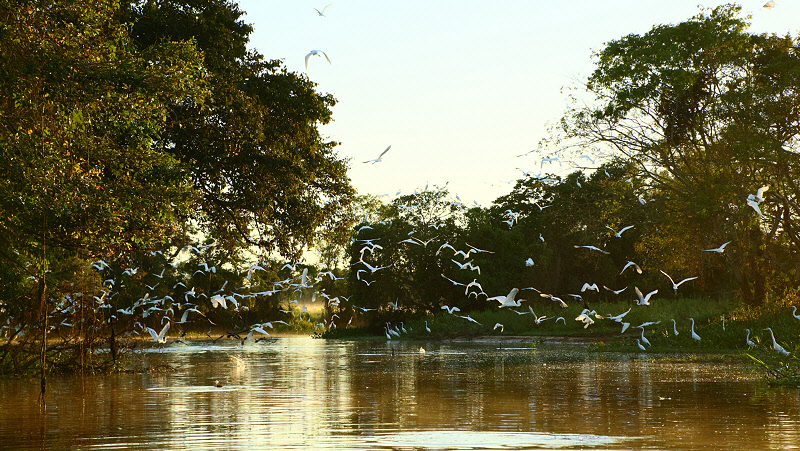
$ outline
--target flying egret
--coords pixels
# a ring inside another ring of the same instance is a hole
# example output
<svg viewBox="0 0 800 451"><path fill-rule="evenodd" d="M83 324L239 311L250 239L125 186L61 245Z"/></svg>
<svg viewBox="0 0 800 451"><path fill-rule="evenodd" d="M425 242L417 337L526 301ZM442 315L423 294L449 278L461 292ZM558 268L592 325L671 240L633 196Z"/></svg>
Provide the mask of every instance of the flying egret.
<svg viewBox="0 0 800 451"><path fill-rule="evenodd" d="M508 295L504 296L498 296L487 298L487 301L498 301L500 304L499 308L508 307L519 307L525 299L520 299L516 301L514 299L517 294L519 290L518 288L513 288Z"/></svg>
<svg viewBox="0 0 800 451"><path fill-rule="evenodd" d="M610 254L610 253L595 246L591 245L574 245L574 248L584 248L600 252L604 254Z"/></svg>
<svg viewBox="0 0 800 451"><path fill-rule="evenodd" d="M630 325L631 324L627 322L623 322L622 325L622 329L620 333L624 333Z"/></svg>
<svg viewBox="0 0 800 451"><path fill-rule="evenodd" d="M387 153L390 150L391 146L390 144L384 151L382 151L378 157L374 159L365 161L362 163L370 163L374 164L382 161L382 156Z"/></svg>
<svg viewBox="0 0 800 451"><path fill-rule="evenodd" d="M502 334L504 331L504 325L500 323L496 323L493 329L493 330L497 330L495 329L500 328Z"/></svg>
<svg viewBox="0 0 800 451"><path fill-rule="evenodd" d="M686 278L677 283L675 283L673 279L667 273L662 270L660 270L661 273L665 275L669 279L672 284L673 289L676 293L679 286L684 283L698 278L697 276L693 277Z"/></svg>
<svg viewBox="0 0 800 451"><path fill-rule="evenodd" d="M627 287L625 287L619 290L614 290L606 286L603 286L603 288L609 291L610 291L616 295L620 295L619 294L627 289Z"/></svg>
<svg viewBox="0 0 800 451"><path fill-rule="evenodd" d="M788 356L789 352L784 349L780 344L778 344L774 336L772 329L768 327L763 330L769 330L770 332L773 344L773 349L778 353L784 356Z"/></svg>
<svg viewBox="0 0 800 451"><path fill-rule="evenodd" d="M728 241L717 248L711 249L707 249L701 250L707 252L712 252L723 253L725 249L725 247L732 241Z"/></svg>
<svg viewBox="0 0 800 451"><path fill-rule="evenodd" d="M455 306L451 307L446 305L443 305L440 309L447 310L449 314L452 314L457 311L461 311L460 310L459 308Z"/></svg>
<svg viewBox="0 0 800 451"><path fill-rule="evenodd" d="M751 340L750 339L750 333L751 333L749 329L746 329L747 333L746 338L746 345L747 343L748 347L753 348L757 346L756 343Z"/></svg>
<svg viewBox="0 0 800 451"><path fill-rule="evenodd" d="M619 274L620 274L624 273L626 269L632 266L633 266L635 270L638 274L642 274L642 270L639 266L639 265L634 262L630 261L628 261Z"/></svg>
<svg viewBox="0 0 800 451"><path fill-rule="evenodd" d="M469 315L464 316L460 315L454 315L456 316L467 320L476 324L481 325L479 322L474 319Z"/></svg>
<svg viewBox="0 0 800 451"><path fill-rule="evenodd" d="M654 290L650 292L647 295L643 295L641 291L637 288L639 287L634 287L638 298L637 305L650 305L650 300L651 296L658 293L658 290Z"/></svg>
<svg viewBox="0 0 800 451"><path fill-rule="evenodd" d="M608 226L604 226L608 229L618 238L621 238L621 234L626 231L634 227L635 226L631 225L625 227L618 231L616 231L612 228Z"/></svg>
<svg viewBox="0 0 800 451"><path fill-rule="evenodd" d="M694 329L694 326L695 322L693 318L690 318L692 324L691 325L691 336L694 340L699 342L702 339L695 333Z"/></svg>
<svg viewBox="0 0 800 451"><path fill-rule="evenodd" d="M318 15L322 17L326 17L324 14L325 10L330 6L333 4L329 4L326 6L321 10L314 8L314 9L318 14Z"/></svg>
<svg viewBox="0 0 800 451"><path fill-rule="evenodd" d="M305 57L305 62L306 70L308 67L308 62L310 57L313 56L324 56L327 61L331 64L329 57L323 51L319 50L311 50Z"/></svg>
<svg viewBox="0 0 800 451"><path fill-rule="evenodd" d="M769 1L763 5L763 8L770 10L774 8L776 5L777 4L773 1L771 0Z"/></svg>
<svg viewBox="0 0 800 451"><path fill-rule="evenodd" d="M590 290L594 291L599 292L599 289L596 283L591 284L591 285L588 283L584 283L581 289L581 292L586 292L584 291Z"/></svg>
<svg viewBox="0 0 800 451"><path fill-rule="evenodd" d="M628 314L632 309L633 308L629 308L628 310L623 313L617 315L612 317L613 316L607 316L606 319L609 319L620 323L622 322L622 318Z"/></svg>
<svg viewBox="0 0 800 451"><path fill-rule="evenodd" d="M525 261L525 265L528 267L530 267L534 266L534 262L532 258L529 258Z"/></svg>
<svg viewBox="0 0 800 451"><path fill-rule="evenodd" d="M159 343L166 343L167 339L166 333L170 327L171 323L167 321L167 323L157 335L155 330L146 326L146 329L152 337L154 342Z"/></svg>

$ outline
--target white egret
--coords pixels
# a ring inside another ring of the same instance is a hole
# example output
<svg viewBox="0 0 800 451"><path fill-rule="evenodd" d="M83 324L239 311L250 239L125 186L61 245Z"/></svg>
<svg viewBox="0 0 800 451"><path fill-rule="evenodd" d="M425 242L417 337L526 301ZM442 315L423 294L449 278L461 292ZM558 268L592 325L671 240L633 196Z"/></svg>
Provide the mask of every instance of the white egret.
<svg viewBox="0 0 800 451"><path fill-rule="evenodd" d="M630 261L628 261L619 274L625 273L623 272L629 267L633 266L635 270L638 274L642 274L642 270L639 266L639 265L634 262Z"/></svg>
<svg viewBox="0 0 800 451"><path fill-rule="evenodd" d="M504 325L500 323L496 323L493 329L494 330L495 330L499 328L501 329L501 333L505 332L504 331Z"/></svg>
<svg viewBox="0 0 800 451"><path fill-rule="evenodd" d="M574 248L584 248L600 252L604 254L610 254L610 253L595 246L591 245L574 245Z"/></svg>
<svg viewBox="0 0 800 451"><path fill-rule="evenodd" d="M644 327L640 327L641 331L641 341L645 343L650 346L651 344L644 334L645 330Z"/></svg>
<svg viewBox="0 0 800 451"><path fill-rule="evenodd" d="M451 307L446 305L443 305L440 309L447 310L449 314L452 314L457 311L461 311L460 310L459 308L455 306Z"/></svg>
<svg viewBox="0 0 800 451"><path fill-rule="evenodd" d="M673 333L675 336L679 335L679 334L676 327L676 323L675 319L672 319L673 325Z"/></svg>
<svg viewBox="0 0 800 451"><path fill-rule="evenodd" d="M789 352L784 349L780 344L778 344L774 336L772 329L768 327L763 330L769 330L770 332L773 344L773 349L778 353L784 356L788 356Z"/></svg>
<svg viewBox="0 0 800 451"><path fill-rule="evenodd" d="M391 146L390 144L384 151L382 151L378 157L374 159L365 161L362 163L370 163L374 164L382 161L382 156L387 153L390 150ZM306 60L307 62L308 57L307 55ZM327 59L327 54L326 57Z"/></svg>
<svg viewBox="0 0 800 451"><path fill-rule="evenodd" d="M464 316L460 315L454 315L456 316L467 320L476 324L481 325L479 322L474 319L469 315Z"/></svg>
<svg viewBox="0 0 800 451"><path fill-rule="evenodd" d="M325 10L330 6L333 4L329 4L326 6L321 10L314 8L314 9L318 14L318 15L322 17L326 17L324 14Z"/></svg>
<svg viewBox="0 0 800 451"><path fill-rule="evenodd" d="M618 295L627 289L627 287L625 287L619 290L614 290L606 286L603 286L603 288L607 290L612 292L613 294Z"/></svg>
<svg viewBox="0 0 800 451"><path fill-rule="evenodd" d="M637 344L641 351L646 351L646 349L642 344L638 338L637 340Z"/></svg>
<svg viewBox="0 0 800 451"><path fill-rule="evenodd" d="M623 313L619 314L615 316L607 316L606 319L609 319L620 323L622 322L622 318L628 314L632 309L633 308L629 308L628 310Z"/></svg>
<svg viewBox="0 0 800 451"><path fill-rule="evenodd" d="M534 266L534 262L532 258L529 258L525 261L525 265L528 267L530 267Z"/></svg>
<svg viewBox="0 0 800 451"><path fill-rule="evenodd" d="M796 314L797 308L796 306L792 306L792 316L797 319L800 320L800 314Z"/></svg>
<svg viewBox="0 0 800 451"><path fill-rule="evenodd" d="M751 333L749 329L746 329L747 333L746 338L746 343L748 346L748 347L752 348L757 346L756 343L751 340L750 339L750 333Z"/></svg>
<svg viewBox="0 0 800 451"><path fill-rule="evenodd" d="M306 70L308 67L308 61L311 56L324 56L327 61L331 64L330 60L327 55L323 51L319 50L311 50L305 57L305 62ZM374 162L380 161L380 156L379 158Z"/></svg>
<svg viewBox="0 0 800 451"><path fill-rule="evenodd" d="M666 276L670 280L673 289L676 293L679 286L684 283L698 278L697 276L693 277L686 278L677 283L675 283L671 276L662 270L659 271Z"/></svg>
<svg viewBox="0 0 800 451"><path fill-rule="evenodd" d="M717 248L711 249L707 249L701 250L707 252L712 252L723 253L725 249L725 247L732 241L728 241Z"/></svg>
<svg viewBox="0 0 800 451"><path fill-rule="evenodd" d="M690 318L692 324L691 325L691 336L694 340L699 342L702 339L695 333L694 328L695 322L693 318Z"/></svg>
<svg viewBox="0 0 800 451"><path fill-rule="evenodd" d="M620 333L624 333L630 325L631 324L627 322L623 322L622 325L622 329Z"/></svg>
<svg viewBox="0 0 800 451"><path fill-rule="evenodd" d="M427 320L425 320L425 327L426 331L430 333L431 331L431 330L428 325L427 322Z"/></svg>
<svg viewBox="0 0 800 451"><path fill-rule="evenodd" d="M776 5L777 4L773 1L771 0L769 1L763 5L763 8L770 10L774 8Z"/></svg>
<svg viewBox="0 0 800 451"><path fill-rule="evenodd" d="M166 333L170 327L171 323L167 321L167 323L157 335L155 330L151 328L147 327L145 328L152 337L154 342L159 343L166 343L167 339Z"/></svg>
<svg viewBox="0 0 800 451"><path fill-rule="evenodd" d="M566 321L565 321L564 317L559 317L555 319L556 324L560 319L562 321L564 325L566 325Z"/></svg>
<svg viewBox="0 0 800 451"><path fill-rule="evenodd" d="M638 298L637 305L650 305L650 299L653 295L658 293L658 290L654 290L650 292L646 295L643 295L641 291L636 287L635 286L635 291L637 295Z"/></svg>
<svg viewBox="0 0 800 451"><path fill-rule="evenodd" d="M615 237L620 238L622 233L634 227L633 225L629 225L631 226L627 226L618 231L616 231L612 228L608 226L604 226L613 232L611 233L614 233Z"/></svg>
<svg viewBox="0 0 800 451"><path fill-rule="evenodd" d="M581 292L584 292L588 290L599 292L599 289L596 283L591 284L587 283L584 283L581 289Z"/></svg>
<svg viewBox="0 0 800 451"><path fill-rule="evenodd" d="M518 288L513 288L508 295L504 296L498 296L487 298L487 301L498 301L500 304L499 308L508 307L519 307L525 299L520 299L516 301L514 299L517 294L519 290Z"/></svg>

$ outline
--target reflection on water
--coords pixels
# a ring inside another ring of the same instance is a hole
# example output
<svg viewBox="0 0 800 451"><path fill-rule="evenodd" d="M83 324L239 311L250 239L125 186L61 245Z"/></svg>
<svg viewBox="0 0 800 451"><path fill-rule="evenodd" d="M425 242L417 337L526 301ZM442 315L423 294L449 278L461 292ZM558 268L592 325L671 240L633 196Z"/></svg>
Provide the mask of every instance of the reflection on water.
<svg viewBox="0 0 800 451"><path fill-rule="evenodd" d="M37 407L38 383L32 380L0 380L3 404L0 413L0 448L15 449L405 449L797 449L800 442L800 391L765 388L747 366L695 362L671 363L646 356L587 353L574 346L547 346L498 349L496 344L456 343L339 342L297 337L228 348L212 344L172 345L147 353L151 364L168 364L176 369L168 373L49 379L46 410ZM420 344L428 351L421 355Z"/></svg>

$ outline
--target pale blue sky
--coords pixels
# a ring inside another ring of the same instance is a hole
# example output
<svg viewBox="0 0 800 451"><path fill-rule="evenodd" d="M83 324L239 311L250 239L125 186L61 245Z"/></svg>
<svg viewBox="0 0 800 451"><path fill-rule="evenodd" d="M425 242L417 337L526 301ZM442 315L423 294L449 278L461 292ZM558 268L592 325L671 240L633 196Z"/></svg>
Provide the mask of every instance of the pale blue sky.
<svg viewBox="0 0 800 451"><path fill-rule="evenodd" d="M567 104L561 87L575 87L593 70L591 54L609 41L631 33L643 34L655 25L681 22L699 13L697 0L643 1L594 0L568 1L466 1L407 0L394 2L371 0L240 0L245 22L255 26L250 45L269 59L282 59L289 70L307 73L320 91L333 94L339 102L333 109L334 122L322 128L323 135L342 144L336 148L340 155L351 159L350 177L360 193L382 194L409 193L428 184L447 185L467 203L476 200L484 206L512 189L509 183L523 175L517 168L538 171L543 154L532 153L520 159L516 156L534 149L546 133L546 123L559 120ZM773 11L762 8L766 0L740 2L744 13L753 14L751 32L799 33L800 27L800 0L777 0ZM311 57L307 70L303 59L310 50L324 50L332 64L321 57ZM377 165L361 163L374 158L390 144L392 148ZM727 1L702 2L703 7L714 7ZM322 18L314 11L332 3Z"/></svg>

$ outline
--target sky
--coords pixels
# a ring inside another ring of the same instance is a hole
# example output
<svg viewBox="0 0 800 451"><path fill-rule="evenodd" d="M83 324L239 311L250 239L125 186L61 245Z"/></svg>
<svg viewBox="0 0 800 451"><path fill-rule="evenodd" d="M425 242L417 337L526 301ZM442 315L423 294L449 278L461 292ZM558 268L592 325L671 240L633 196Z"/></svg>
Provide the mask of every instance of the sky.
<svg viewBox="0 0 800 451"><path fill-rule="evenodd" d="M332 94L338 102L333 108L333 122L320 128L324 138L341 143L336 149L339 156L350 160L349 176L359 194L388 195L388 200L426 186L444 186L471 206L473 200L486 207L498 197L508 193L523 171L539 172L546 153L532 152L547 135L548 126L558 121L568 105L566 88L580 87L593 69L592 53L601 50L606 43L629 34L644 34L658 24L676 24L700 13L697 0L648 1L588 0L537 1L407 0L394 2L373 0L246 0L238 2L245 22L255 27L249 46L269 59L281 59L290 71L306 73L319 92ZM776 0L773 10L762 8L766 0L741 1L742 15L751 14L751 33L799 34L800 30L800 0ZM544 163L544 169L563 175L574 170L574 166ZM305 56L312 50L320 50L329 57L311 56L306 69ZM362 163L376 157L388 146L392 146L379 163ZM728 2L711 0L700 5L709 9ZM316 13L327 6L324 17Z"/></svg>

